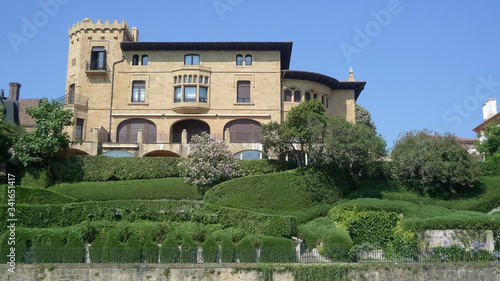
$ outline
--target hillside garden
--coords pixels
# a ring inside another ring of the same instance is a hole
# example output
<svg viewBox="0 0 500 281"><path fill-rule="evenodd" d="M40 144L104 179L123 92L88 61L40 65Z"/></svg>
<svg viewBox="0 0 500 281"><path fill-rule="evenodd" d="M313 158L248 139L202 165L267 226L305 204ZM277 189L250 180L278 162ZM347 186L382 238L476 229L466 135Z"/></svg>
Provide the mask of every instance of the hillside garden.
<svg viewBox="0 0 500 281"><path fill-rule="evenodd" d="M76 156L69 158L52 158L49 170L28 170L16 176L15 191L15 254L19 263L266 263L387 261L428 262L491 262L498 260L498 251L486 249L484 231L491 230L496 238L500 233L500 213L487 213L500 205L500 176L490 162L478 163L469 157L452 136L434 135L426 131L407 133L400 138L393 148L391 161L382 160L385 153L385 142L376 134L375 127L355 125L344 120L327 118L306 128L296 126L312 122L306 111L296 114L303 119L263 127L263 146L279 156L292 155L295 165L281 160L236 160L220 146L218 152L201 154L187 159L169 158L118 158L99 156ZM4 184L0 189L0 262L7 263L12 232L8 230L10 187ZM428 230L451 230L454 239L432 247ZM303 161L305 153L314 155L315 165L306 165ZM200 135L200 142L213 145L209 137ZM314 114L322 114L312 103ZM206 151L211 147L199 146ZM482 172L491 176L481 176Z"/></svg>

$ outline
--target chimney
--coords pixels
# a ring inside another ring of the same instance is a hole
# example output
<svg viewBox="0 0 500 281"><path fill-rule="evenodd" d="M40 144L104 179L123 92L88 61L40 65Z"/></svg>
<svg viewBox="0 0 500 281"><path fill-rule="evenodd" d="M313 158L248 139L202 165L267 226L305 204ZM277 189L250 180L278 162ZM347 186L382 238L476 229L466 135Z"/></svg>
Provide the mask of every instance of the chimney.
<svg viewBox="0 0 500 281"><path fill-rule="evenodd" d="M496 99L494 98L489 98L483 106L483 120L485 121L493 116L497 114L497 106Z"/></svg>
<svg viewBox="0 0 500 281"><path fill-rule="evenodd" d="M131 31L133 39L132 38L133 42L138 42L139 40L138 41L139 37L139 32L137 28L138 27L133 27Z"/></svg>
<svg viewBox="0 0 500 281"><path fill-rule="evenodd" d="M18 101L19 101L20 96L20 92L21 84L19 83L12 82L10 83L9 100Z"/></svg>

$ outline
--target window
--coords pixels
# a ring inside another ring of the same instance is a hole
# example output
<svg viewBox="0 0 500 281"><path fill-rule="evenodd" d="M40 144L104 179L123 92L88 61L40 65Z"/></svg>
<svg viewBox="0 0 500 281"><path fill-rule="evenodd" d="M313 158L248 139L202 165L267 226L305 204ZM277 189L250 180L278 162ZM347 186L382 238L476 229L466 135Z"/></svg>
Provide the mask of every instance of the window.
<svg viewBox="0 0 500 281"><path fill-rule="evenodd" d="M324 106L325 102L325 97L323 96L322 95L321 100L321 101Z"/></svg>
<svg viewBox="0 0 500 281"><path fill-rule="evenodd" d="M204 79L204 84L208 84L208 76L205 76Z"/></svg>
<svg viewBox="0 0 500 281"><path fill-rule="evenodd" d="M142 58L142 64L143 66L147 66L148 64L148 55L143 55Z"/></svg>
<svg viewBox="0 0 500 281"><path fill-rule="evenodd" d="M327 97L326 99L326 102L325 103L327 109L329 106L329 101Z"/></svg>
<svg viewBox="0 0 500 281"><path fill-rule="evenodd" d="M105 48L101 46L97 46L99 47L92 47L91 58L90 66L90 70L106 70L106 66L105 64L106 60L105 55Z"/></svg>
<svg viewBox="0 0 500 281"><path fill-rule="evenodd" d="M132 65L137 66L135 65L139 65L139 56L137 55L133 55L132 61Z"/></svg>
<svg viewBox="0 0 500 281"><path fill-rule="evenodd" d="M205 87L200 87L199 90L199 102L207 102L207 88Z"/></svg>
<svg viewBox="0 0 500 281"><path fill-rule="evenodd" d="M237 102L240 103L249 103L250 101L250 81L238 81L237 84Z"/></svg>
<svg viewBox="0 0 500 281"><path fill-rule="evenodd" d="M185 56L184 65L199 65L200 63L200 59L199 55L187 55Z"/></svg>
<svg viewBox="0 0 500 281"><path fill-rule="evenodd" d="M318 95L317 97L317 94L314 93L313 96L314 99L317 99Z"/></svg>
<svg viewBox="0 0 500 281"><path fill-rule="evenodd" d="M174 84L177 84L177 76L174 76Z"/></svg>
<svg viewBox="0 0 500 281"><path fill-rule="evenodd" d="M189 83L192 83L192 75L189 75Z"/></svg>
<svg viewBox="0 0 500 281"><path fill-rule="evenodd" d="M245 65L248 66L252 65L252 56L250 55L246 55L245 60Z"/></svg>
<svg viewBox="0 0 500 281"><path fill-rule="evenodd" d="M237 55L236 58L236 65L243 65L243 56L241 55Z"/></svg>
<svg viewBox="0 0 500 281"><path fill-rule="evenodd" d="M184 102L196 102L197 87L184 87Z"/></svg>
<svg viewBox="0 0 500 281"><path fill-rule="evenodd" d="M194 75L194 76L193 80L194 78L193 83L197 83L197 75Z"/></svg>
<svg viewBox="0 0 500 281"><path fill-rule="evenodd" d="M145 81L133 81L132 100L132 102L144 102L145 100Z"/></svg>
<svg viewBox="0 0 500 281"><path fill-rule="evenodd" d="M294 94L294 102L300 102L301 100L301 92L299 91L295 91Z"/></svg>
<svg viewBox="0 0 500 281"><path fill-rule="evenodd" d="M84 119L77 118L76 124L75 139L76 140L81 140L83 139L83 135Z"/></svg>
<svg viewBox="0 0 500 281"><path fill-rule="evenodd" d="M287 102L291 102L291 97L292 93L291 95L292 92L290 90L286 90L284 93L284 101Z"/></svg>
<svg viewBox="0 0 500 281"><path fill-rule="evenodd" d="M67 103L70 104L74 104L75 96L75 84L71 84L69 87L68 98Z"/></svg>
<svg viewBox="0 0 500 281"><path fill-rule="evenodd" d="M304 98L305 96L305 100L308 101L310 100L311 96L312 95L308 92L306 92Z"/></svg>
<svg viewBox="0 0 500 281"><path fill-rule="evenodd" d="M201 85L203 82L203 76L200 75L199 82Z"/></svg>
<svg viewBox="0 0 500 281"><path fill-rule="evenodd" d="M175 87L174 102L181 102L182 94L182 88L180 87Z"/></svg>
<svg viewBox="0 0 500 281"><path fill-rule="evenodd" d="M184 75L183 82L186 83L187 83L187 75Z"/></svg>

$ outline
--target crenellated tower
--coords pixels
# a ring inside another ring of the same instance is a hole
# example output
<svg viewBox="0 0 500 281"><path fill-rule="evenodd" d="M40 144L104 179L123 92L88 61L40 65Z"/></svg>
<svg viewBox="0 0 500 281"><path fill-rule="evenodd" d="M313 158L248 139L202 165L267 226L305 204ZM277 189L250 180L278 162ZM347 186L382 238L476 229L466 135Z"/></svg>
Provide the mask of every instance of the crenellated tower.
<svg viewBox="0 0 500 281"><path fill-rule="evenodd" d="M123 56L120 46L120 42L137 42L139 33L136 27L130 28L125 20L120 24L116 19L112 24L107 19L103 24L99 19L95 24L90 18L86 18L69 28L69 45L65 101L66 107L74 111L74 127L67 130L73 138L86 140L91 139L92 130L100 128L107 128L110 118L110 110L113 70L113 64L122 60ZM87 118L90 114L94 118Z"/></svg>

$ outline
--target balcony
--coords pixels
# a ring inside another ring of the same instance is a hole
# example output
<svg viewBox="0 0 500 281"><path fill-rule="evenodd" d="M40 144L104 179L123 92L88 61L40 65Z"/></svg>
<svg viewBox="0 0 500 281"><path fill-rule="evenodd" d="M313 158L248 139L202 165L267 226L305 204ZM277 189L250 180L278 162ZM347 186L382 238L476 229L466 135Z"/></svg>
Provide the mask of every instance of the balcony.
<svg viewBox="0 0 500 281"><path fill-rule="evenodd" d="M176 112L176 113L187 114L195 114L206 113L208 112L210 108L209 104L205 101L196 101L196 98L192 101L187 99L184 101L175 102L172 108L172 110Z"/></svg>
<svg viewBox="0 0 500 281"><path fill-rule="evenodd" d="M69 95L65 96L65 99L64 104L67 106L87 107L88 107L88 97L76 94Z"/></svg>
<svg viewBox="0 0 500 281"><path fill-rule="evenodd" d="M88 60L86 63L86 73L89 75L103 75L107 73L107 65L106 61L92 60L89 62Z"/></svg>

